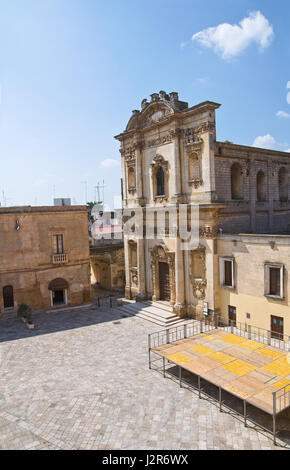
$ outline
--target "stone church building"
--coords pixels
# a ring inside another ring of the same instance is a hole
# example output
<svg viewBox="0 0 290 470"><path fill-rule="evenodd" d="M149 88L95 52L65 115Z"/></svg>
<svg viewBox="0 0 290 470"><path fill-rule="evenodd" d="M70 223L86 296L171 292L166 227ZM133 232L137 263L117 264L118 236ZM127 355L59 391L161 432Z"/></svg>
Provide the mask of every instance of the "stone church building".
<svg viewBox="0 0 290 470"><path fill-rule="evenodd" d="M173 309L180 316L198 316L214 313L238 321L245 321L269 330L274 328L290 335L289 277L290 207L289 172L290 158L289 153L238 145L228 142L218 142L216 136L216 110L221 106L217 103L208 101L189 107L188 102L180 101L178 94L161 92L152 94L150 102L144 99L141 104L141 110L134 110L124 132L115 137L120 141L122 161L124 218L130 228L124 231L124 241L126 276L126 297L170 302ZM193 231L198 219L197 244L184 246L180 228L185 213L188 233ZM164 214L165 223L163 232L158 229L158 216ZM171 216L174 211L177 215L175 231L170 224ZM192 213L197 214L191 221Z"/></svg>

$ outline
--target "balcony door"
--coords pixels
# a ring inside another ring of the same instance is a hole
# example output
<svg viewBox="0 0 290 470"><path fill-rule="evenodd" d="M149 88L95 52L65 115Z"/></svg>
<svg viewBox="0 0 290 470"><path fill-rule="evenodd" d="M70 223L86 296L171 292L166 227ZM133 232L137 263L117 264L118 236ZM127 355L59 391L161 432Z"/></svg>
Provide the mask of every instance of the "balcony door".
<svg viewBox="0 0 290 470"><path fill-rule="evenodd" d="M284 319L281 317L279 317L271 315L271 337L275 339L278 339L283 340L284 330Z"/></svg>
<svg viewBox="0 0 290 470"><path fill-rule="evenodd" d="M228 306L228 317L230 321L230 325L234 327L236 327L236 307L232 306Z"/></svg>

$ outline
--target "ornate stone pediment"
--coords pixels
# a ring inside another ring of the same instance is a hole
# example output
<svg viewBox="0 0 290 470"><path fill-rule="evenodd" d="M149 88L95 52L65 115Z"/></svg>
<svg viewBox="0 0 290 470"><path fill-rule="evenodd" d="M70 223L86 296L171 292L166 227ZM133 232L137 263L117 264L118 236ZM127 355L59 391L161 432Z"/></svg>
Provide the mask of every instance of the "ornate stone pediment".
<svg viewBox="0 0 290 470"><path fill-rule="evenodd" d="M127 126L126 131L134 130L134 129L147 127L151 125L155 124L161 121L174 113L172 107L164 101L158 100L151 103L144 107L142 111L137 113L135 112L131 118Z"/></svg>
<svg viewBox="0 0 290 470"><path fill-rule="evenodd" d="M168 167L168 161L166 161L162 155L158 154L156 154L151 165L152 168L160 167L164 167L162 168L167 169Z"/></svg>

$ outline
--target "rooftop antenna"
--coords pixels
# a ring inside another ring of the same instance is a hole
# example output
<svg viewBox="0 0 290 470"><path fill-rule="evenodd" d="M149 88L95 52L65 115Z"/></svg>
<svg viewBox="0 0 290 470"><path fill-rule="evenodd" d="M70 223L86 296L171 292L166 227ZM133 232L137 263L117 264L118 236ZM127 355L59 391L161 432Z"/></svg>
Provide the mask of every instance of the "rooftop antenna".
<svg viewBox="0 0 290 470"><path fill-rule="evenodd" d="M2 195L3 205L5 208L6 204L6 199L4 190L2 190Z"/></svg>
<svg viewBox="0 0 290 470"><path fill-rule="evenodd" d="M104 190L105 186L104 181L103 179L103 183L102 185L98 182L97 186L95 187L96 191L97 189L98 201L95 201L99 203L99 202L103 204L104 207ZM102 190L102 201L101 198L100 191Z"/></svg>

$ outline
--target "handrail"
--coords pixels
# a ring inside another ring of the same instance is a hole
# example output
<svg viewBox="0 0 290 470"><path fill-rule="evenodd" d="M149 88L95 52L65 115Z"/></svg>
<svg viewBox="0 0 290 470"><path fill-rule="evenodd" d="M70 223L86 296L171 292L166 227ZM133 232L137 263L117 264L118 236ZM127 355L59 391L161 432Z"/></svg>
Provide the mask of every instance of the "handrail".
<svg viewBox="0 0 290 470"><path fill-rule="evenodd" d="M276 414L289 407L290 405L290 384L287 384L282 387L273 393L273 400L275 404L274 408ZM279 407L276 405L279 404ZM279 399L279 403L277 403L278 401ZM284 405L281 404L284 403Z"/></svg>
<svg viewBox="0 0 290 470"><path fill-rule="evenodd" d="M169 344L176 341L190 337L203 332L203 330L208 331L219 327L224 329L228 329L230 333L271 346L275 347L282 350L290 350L290 338L288 335L284 335L252 325L249 325L245 323L228 320L220 316L216 315L211 318L205 317L204 321L194 319L183 324L161 330L149 334L151 347L157 347L164 344ZM199 331L195 327L198 323L200 326ZM278 338L273 337L273 335L278 336Z"/></svg>

